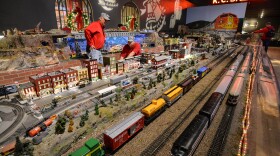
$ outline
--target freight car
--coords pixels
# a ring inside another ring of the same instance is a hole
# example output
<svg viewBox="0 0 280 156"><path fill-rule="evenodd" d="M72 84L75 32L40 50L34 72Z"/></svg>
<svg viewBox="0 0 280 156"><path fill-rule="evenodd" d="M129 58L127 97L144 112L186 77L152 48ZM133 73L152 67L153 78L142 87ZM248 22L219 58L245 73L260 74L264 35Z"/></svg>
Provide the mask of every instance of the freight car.
<svg viewBox="0 0 280 156"><path fill-rule="evenodd" d="M195 150L199 144L199 143L205 134L207 130L208 124L208 118L202 115L197 115L183 132L177 139L174 143L172 148L171 151L172 155L177 156L187 156L192 155Z"/></svg>
<svg viewBox="0 0 280 156"><path fill-rule="evenodd" d="M72 153L68 155L70 156L101 156L105 155L105 153L101 146L100 142L99 141L99 140L93 138L89 139L89 140L85 142L84 146L83 146Z"/></svg>
<svg viewBox="0 0 280 156"><path fill-rule="evenodd" d="M169 89L165 92L164 93L162 96L166 102L168 106L170 106L183 95L183 89L180 87L176 85L176 86L173 87Z"/></svg>
<svg viewBox="0 0 280 156"><path fill-rule="evenodd" d="M164 111L165 111L166 107L166 103L164 99L162 98L160 98L156 100L152 100L152 103L150 104L146 107L142 109L142 114L144 114L145 118L145 125L149 124L152 121Z"/></svg>
<svg viewBox="0 0 280 156"><path fill-rule="evenodd" d="M105 133L103 133L105 147L111 151L115 151L117 149L126 142L133 136L144 127L144 115L140 112L136 112L115 126L105 131Z"/></svg>
<svg viewBox="0 0 280 156"><path fill-rule="evenodd" d="M192 76L190 76L188 77L177 85L180 86L182 89L183 87L183 94L185 94L192 88L195 83L194 78L193 80Z"/></svg>
<svg viewBox="0 0 280 156"><path fill-rule="evenodd" d="M31 137L34 137L35 136L42 131L46 130L46 128L50 126L55 118L52 116L52 118L50 118L39 124L39 125L32 129L28 131L27 130L27 135Z"/></svg>

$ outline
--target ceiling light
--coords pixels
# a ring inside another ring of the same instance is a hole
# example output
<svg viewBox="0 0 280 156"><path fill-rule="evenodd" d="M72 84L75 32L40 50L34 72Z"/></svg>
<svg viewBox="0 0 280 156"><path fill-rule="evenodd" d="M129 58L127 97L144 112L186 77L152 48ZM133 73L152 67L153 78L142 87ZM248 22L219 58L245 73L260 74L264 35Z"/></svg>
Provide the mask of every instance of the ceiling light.
<svg viewBox="0 0 280 156"><path fill-rule="evenodd" d="M264 9L262 9L260 16L260 18L263 18L264 14Z"/></svg>

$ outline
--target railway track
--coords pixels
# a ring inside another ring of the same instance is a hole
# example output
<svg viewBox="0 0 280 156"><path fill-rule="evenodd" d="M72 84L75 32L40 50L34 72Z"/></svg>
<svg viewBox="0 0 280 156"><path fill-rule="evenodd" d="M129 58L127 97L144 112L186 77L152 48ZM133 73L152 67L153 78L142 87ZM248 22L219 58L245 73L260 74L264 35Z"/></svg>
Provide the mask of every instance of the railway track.
<svg viewBox="0 0 280 156"><path fill-rule="evenodd" d="M207 89L202 92L189 107L188 107L181 113L177 119L175 119L173 123L166 129L165 129L163 133L159 135L158 136L145 150L141 152L141 156L147 156L154 155L162 148L164 144L184 122L192 113L200 102L206 97L214 86L220 79L225 72L225 70L224 70L219 73L219 76L212 81ZM234 56L226 66L225 68L228 68L234 61L237 56L237 55ZM213 63L212 67L214 67L220 64L225 59L219 59L217 62ZM239 53L244 50L244 47L237 52L235 53ZM230 53L229 53L222 58L228 57L227 56L232 53ZM237 50L239 48L235 48L237 49L232 50L232 52ZM208 64L209 65L212 63Z"/></svg>
<svg viewBox="0 0 280 156"><path fill-rule="evenodd" d="M224 147L226 143L226 139L228 135L228 133L230 129L231 124L234 114L235 109L236 107L231 106L227 106L226 110L224 114L214 138L214 139L211 145L207 155L210 156L218 156L222 155Z"/></svg>
<svg viewBox="0 0 280 156"><path fill-rule="evenodd" d="M17 114L17 118L16 119L9 128L8 128L0 134L0 139L1 137L0 141L1 141L0 144L2 144L4 140L1 139L5 139L3 138L13 129L21 122L23 118L25 113L24 114L24 110L21 106L14 104L10 104L4 103L2 104L1 105L1 106L5 106L12 107L16 110Z"/></svg>

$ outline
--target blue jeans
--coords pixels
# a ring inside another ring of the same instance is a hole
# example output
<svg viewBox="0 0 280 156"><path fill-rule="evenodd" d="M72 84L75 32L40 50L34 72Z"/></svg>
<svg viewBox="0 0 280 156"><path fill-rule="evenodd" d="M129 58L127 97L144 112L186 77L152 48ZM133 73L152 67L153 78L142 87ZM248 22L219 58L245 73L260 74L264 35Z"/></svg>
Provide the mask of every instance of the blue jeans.
<svg viewBox="0 0 280 156"><path fill-rule="evenodd" d="M101 51L94 49L92 49L88 55L90 59L96 59L98 63L103 64L103 57L101 53Z"/></svg>
<svg viewBox="0 0 280 156"><path fill-rule="evenodd" d="M263 40L263 45L265 48L265 52L267 52L269 44L270 44L270 40L266 39L268 40Z"/></svg>

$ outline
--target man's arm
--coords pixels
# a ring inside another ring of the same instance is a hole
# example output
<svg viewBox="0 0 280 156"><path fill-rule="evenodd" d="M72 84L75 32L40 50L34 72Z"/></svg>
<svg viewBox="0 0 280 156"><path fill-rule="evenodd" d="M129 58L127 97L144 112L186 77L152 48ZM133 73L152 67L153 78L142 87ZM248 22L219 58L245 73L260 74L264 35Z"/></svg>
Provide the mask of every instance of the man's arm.
<svg viewBox="0 0 280 156"><path fill-rule="evenodd" d="M254 33L265 33L269 30L266 28L265 28L258 30L254 31Z"/></svg>

